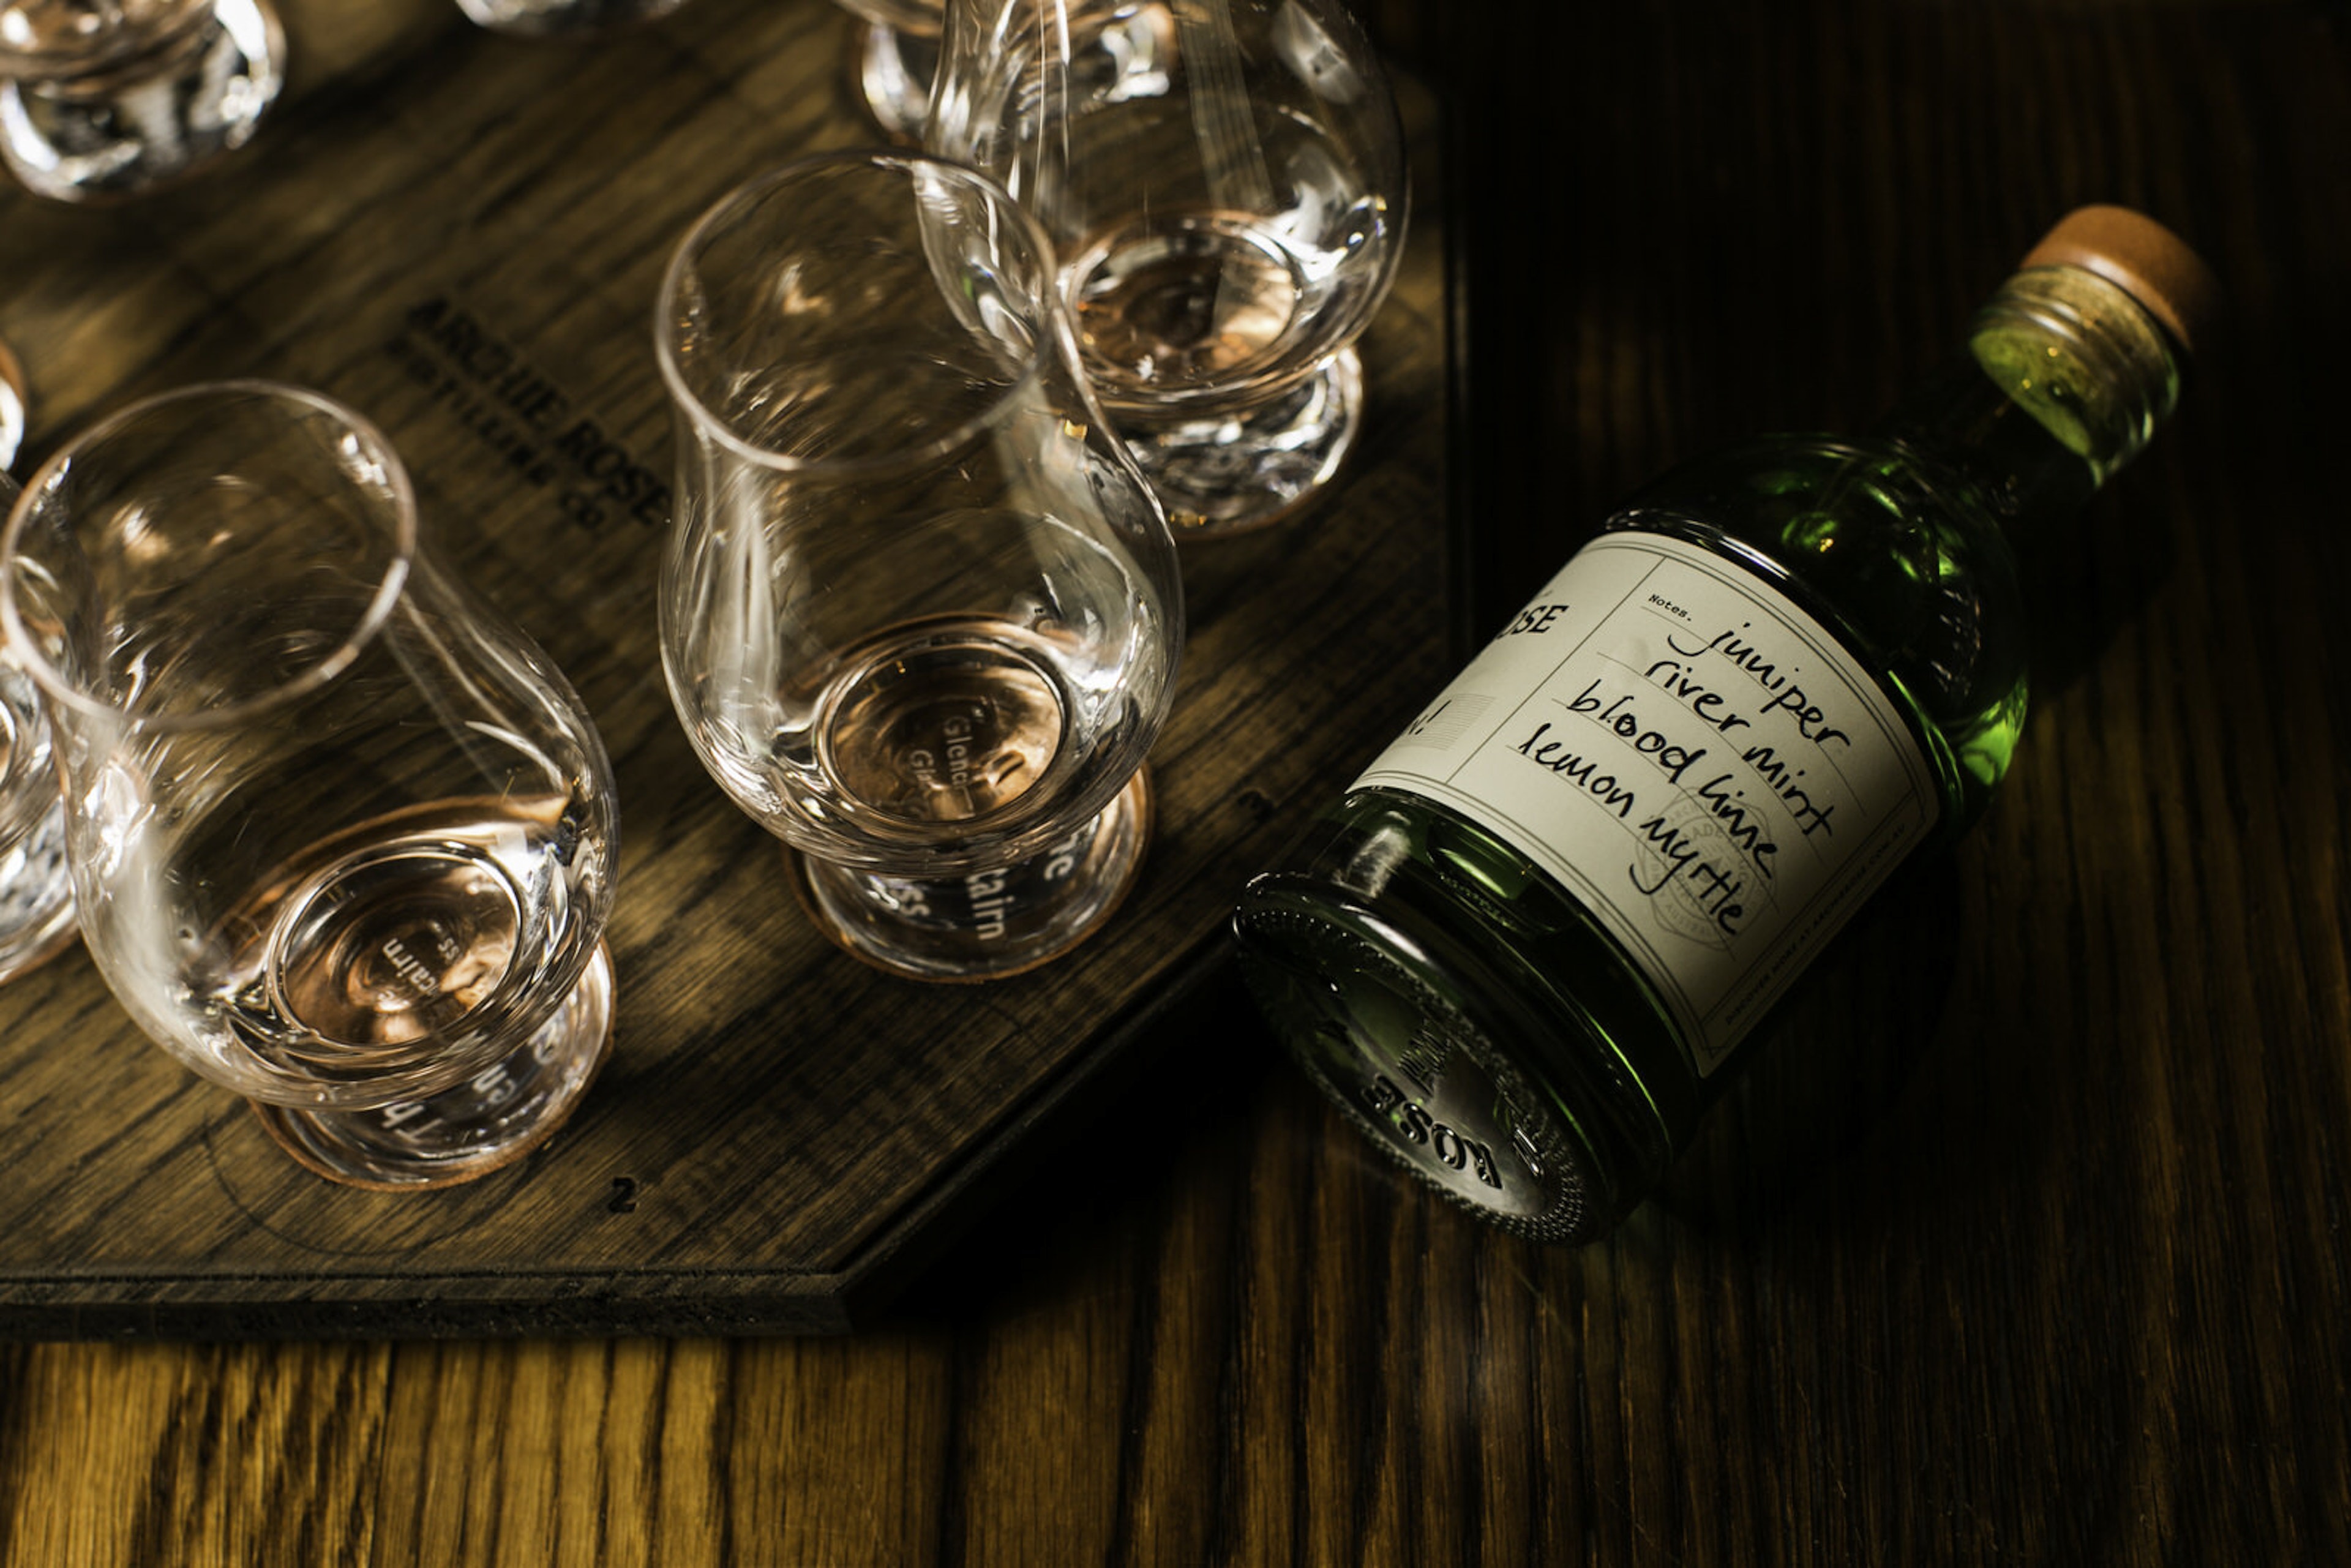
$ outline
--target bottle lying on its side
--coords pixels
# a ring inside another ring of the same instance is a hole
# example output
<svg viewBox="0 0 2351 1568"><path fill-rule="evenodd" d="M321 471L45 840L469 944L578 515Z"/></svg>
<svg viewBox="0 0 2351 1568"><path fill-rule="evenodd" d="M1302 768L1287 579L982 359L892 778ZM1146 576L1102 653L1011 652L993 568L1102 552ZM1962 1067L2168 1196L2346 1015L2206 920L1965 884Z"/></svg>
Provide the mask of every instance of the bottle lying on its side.
<svg viewBox="0 0 2351 1568"><path fill-rule="evenodd" d="M2211 273L2173 234L2133 211L2090 206L2061 221L1977 314L1959 361L1916 388L1868 437L1773 437L1673 470L1613 517L1239 902L1234 925L1251 992L1310 1075L1374 1138L1428 1181L1508 1229L1546 1240L1578 1242L1603 1233L1658 1184L1758 1021L1899 863L1975 820L2007 768L2025 710L2024 617L2009 538L2075 510L2146 444L2177 401L2183 358L2218 302Z"/></svg>

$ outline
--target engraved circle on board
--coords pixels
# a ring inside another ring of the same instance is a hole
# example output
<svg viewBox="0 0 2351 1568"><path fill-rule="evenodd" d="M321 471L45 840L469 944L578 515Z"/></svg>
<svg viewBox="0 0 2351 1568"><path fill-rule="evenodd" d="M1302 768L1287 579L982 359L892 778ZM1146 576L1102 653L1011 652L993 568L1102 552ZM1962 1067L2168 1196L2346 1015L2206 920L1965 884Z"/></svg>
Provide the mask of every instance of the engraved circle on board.
<svg viewBox="0 0 2351 1568"><path fill-rule="evenodd" d="M462 1234L497 1210L523 1172L511 1166L454 1188L404 1192L368 1191L323 1178L299 1165L271 1140L248 1104L235 1096L219 1095L202 1134L206 1159L221 1189L246 1222L282 1241L320 1255L351 1258L398 1256Z"/></svg>

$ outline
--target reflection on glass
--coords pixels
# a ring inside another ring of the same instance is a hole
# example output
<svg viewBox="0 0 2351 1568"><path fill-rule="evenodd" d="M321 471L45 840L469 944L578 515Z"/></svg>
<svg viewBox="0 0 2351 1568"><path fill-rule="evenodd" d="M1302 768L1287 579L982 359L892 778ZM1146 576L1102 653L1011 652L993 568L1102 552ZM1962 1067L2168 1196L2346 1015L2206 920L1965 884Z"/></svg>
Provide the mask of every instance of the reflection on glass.
<svg viewBox="0 0 2351 1568"><path fill-rule="evenodd" d="M542 37L581 35L653 20L678 9L686 0L456 0L459 6L471 21L487 29L517 37Z"/></svg>
<svg viewBox="0 0 2351 1568"><path fill-rule="evenodd" d="M895 141L919 143L937 63L944 0L839 0L862 21L850 69L856 91L879 127Z"/></svg>
<svg viewBox="0 0 2351 1568"><path fill-rule="evenodd" d="M38 695L19 667L0 648L0 983L16 977L69 946L76 934L69 873L65 856L63 816L47 717ZM13 463L23 434L26 418L26 385L21 368L5 344L0 344L0 470ZM14 506L20 490L12 476L0 472L0 517Z"/></svg>
<svg viewBox="0 0 2351 1568"><path fill-rule="evenodd" d="M47 722L37 692L15 662L0 651L0 983L16 977L70 945L76 932L70 881L66 857L63 815ZM19 493L15 479L0 473L0 507L13 506Z"/></svg>

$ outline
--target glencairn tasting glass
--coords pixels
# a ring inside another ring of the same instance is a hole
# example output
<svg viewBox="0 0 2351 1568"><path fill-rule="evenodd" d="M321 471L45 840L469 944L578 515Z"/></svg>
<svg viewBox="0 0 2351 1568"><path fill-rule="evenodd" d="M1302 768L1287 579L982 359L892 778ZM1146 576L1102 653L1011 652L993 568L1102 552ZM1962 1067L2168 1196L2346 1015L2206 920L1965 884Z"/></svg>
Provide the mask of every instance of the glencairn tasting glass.
<svg viewBox="0 0 2351 1568"><path fill-rule="evenodd" d="M254 1101L272 1135L310 1169L353 1185L402 1189L459 1182L507 1163L547 1136L575 1105L608 1050L613 985L601 935L612 904L616 819L610 768L588 714L533 643L465 588L422 544L410 478L386 441L357 415L317 394L265 382L196 386L133 405L78 436L36 472L0 539L0 613L11 651L47 697L64 786L68 844L87 948L133 1019L183 1064Z"/></svg>
<svg viewBox="0 0 2351 1568"><path fill-rule="evenodd" d="M1144 755L1170 706L1183 616L1174 545L1163 515L1081 379L1045 237L998 186L965 168L916 157L841 153L790 164L730 193L696 224L678 247L661 292L655 336L679 430L679 507L662 576L661 635L672 700L704 763L737 804L791 845L803 901L831 936L885 969L931 979L977 979L1024 969L1062 952L1105 919L1136 873L1151 824Z"/></svg>
<svg viewBox="0 0 2351 1568"><path fill-rule="evenodd" d="M247 142L283 85L286 41L269 0L0 0L0 155L26 189L57 200L82 202L127 196L186 173Z"/></svg>
<svg viewBox="0 0 2351 1568"><path fill-rule="evenodd" d="M2057 225L1976 316L1963 356L1915 391L1871 436L1770 438L1688 464L1634 498L1399 736L1278 867L1250 883L1235 916L1245 973L1277 1031L1319 1084L1376 1142L1439 1189L1515 1232L1565 1242L1600 1235L1656 1185L1776 999L1898 864L1976 819L2008 767L2025 711L2025 624L2009 537L2068 515L2144 446L2176 403L2181 358L2218 295L2204 265L2169 231L2121 208L2084 208Z"/></svg>
<svg viewBox="0 0 2351 1568"><path fill-rule="evenodd" d="M1063 287L1076 318L1087 371L1182 537L1238 531L1288 516L1333 477L1362 429L1363 372L1353 344L1389 290L1402 248L1408 197L1401 128L1386 77L1363 30L1336 0L951 0L925 145L997 176L1040 219L1064 258Z"/></svg>

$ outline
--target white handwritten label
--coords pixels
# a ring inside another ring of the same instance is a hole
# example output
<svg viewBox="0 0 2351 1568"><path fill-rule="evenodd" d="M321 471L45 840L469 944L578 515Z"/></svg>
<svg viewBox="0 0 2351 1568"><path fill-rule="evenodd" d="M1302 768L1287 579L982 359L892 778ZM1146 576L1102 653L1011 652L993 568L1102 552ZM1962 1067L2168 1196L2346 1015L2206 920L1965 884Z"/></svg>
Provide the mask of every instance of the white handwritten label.
<svg viewBox="0 0 2351 1568"><path fill-rule="evenodd" d="M1933 774L1911 733L1879 686L1818 622L1753 574L1699 547L1666 536L1631 531L1604 534L1577 555L1356 782L1426 797L1476 821L1563 883L1620 942L1671 1010L1701 1074L1711 1071L1932 826L1939 807Z"/></svg>

